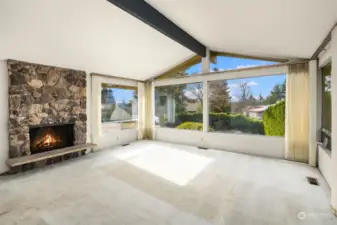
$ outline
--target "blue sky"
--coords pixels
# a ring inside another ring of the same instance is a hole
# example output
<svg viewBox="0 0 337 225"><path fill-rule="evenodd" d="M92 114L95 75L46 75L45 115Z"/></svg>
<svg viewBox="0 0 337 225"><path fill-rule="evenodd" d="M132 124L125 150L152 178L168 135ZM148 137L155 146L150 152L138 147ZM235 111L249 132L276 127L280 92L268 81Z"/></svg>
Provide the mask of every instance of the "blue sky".
<svg viewBox="0 0 337 225"><path fill-rule="evenodd" d="M133 99L133 93L136 91L132 90L121 89L115 88L110 88L113 90L113 94L115 98L115 101L118 103L122 103L124 100L126 104L127 103L132 99Z"/></svg>
<svg viewBox="0 0 337 225"><path fill-rule="evenodd" d="M247 82L251 89L253 96L257 97L261 93L264 97L268 95L273 87L277 84L283 83L285 79L285 75L279 75L275 76L270 76L250 78L244 79L228 80L229 87L231 88L232 95L237 95L237 89L236 87L238 83L243 82ZM217 64L212 64L211 69L213 72L214 68L221 70L225 70L256 66L269 65L275 64L275 62L271 62L259 60L245 59L226 57L217 57ZM134 91L132 90L119 89L113 88L115 100L119 103L124 101L127 102L133 98ZM186 72L189 74L196 74L201 72L201 63L193 66L187 69Z"/></svg>

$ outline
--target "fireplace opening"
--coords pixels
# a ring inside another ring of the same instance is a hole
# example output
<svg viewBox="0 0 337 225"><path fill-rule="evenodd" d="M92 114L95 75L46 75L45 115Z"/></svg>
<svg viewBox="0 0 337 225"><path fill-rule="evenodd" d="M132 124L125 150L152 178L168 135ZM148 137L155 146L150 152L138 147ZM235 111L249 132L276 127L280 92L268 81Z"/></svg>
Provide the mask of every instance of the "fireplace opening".
<svg viewBox="0 0 337 225"><path fill-rule="evenodd" d="M74 145L74 124L58 124L54 125L40 126L38 127L34 126L29 129L31 154L35 154L39 153L53 150L68 147Z"/></svg>

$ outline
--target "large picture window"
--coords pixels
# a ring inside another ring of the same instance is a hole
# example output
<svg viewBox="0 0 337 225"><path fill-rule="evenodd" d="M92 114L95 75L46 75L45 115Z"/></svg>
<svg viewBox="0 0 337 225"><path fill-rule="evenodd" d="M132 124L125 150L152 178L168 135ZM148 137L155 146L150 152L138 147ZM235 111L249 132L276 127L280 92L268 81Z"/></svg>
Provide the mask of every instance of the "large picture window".
<svg viewBox="0 0 337 225"><path fill-rule="evenodd" d="M322 122L321 137L321 141L326 149L331 149L331 117L332 119L331 110L331 63L322 68L322 80L321 78L322 84L321 82L322 98L321 100L322 104Z"/></svg>
<svg viewBox="0 0 337 225"><path fill-rule="evenodd" d="M203 104L203 100L202 83L198 82L200 83L195 83L155 87L155 122L157 126L163 127L167 127L180 129L199 130L203 130L203 110L202 106Z"/></svg>
<svg viewBox="0 0 337 225"><path fill-rule="evenodd" d="M102 123L109 124L109 129L121 129L136 128L138 115L138 105L137 88L135 87L116 85L104 83L103 82L101 92L101 119Z"/></svg>
<svg viewBox="0 0 337 225"><path fill-rule="evenodd" d="M209 132L222 132L240 134L254 134L272 136L284 136L285 126L285 105L286 83L286 75L274 75L268 76L250 78L212 81L208 82L209 98Z"/></svg>

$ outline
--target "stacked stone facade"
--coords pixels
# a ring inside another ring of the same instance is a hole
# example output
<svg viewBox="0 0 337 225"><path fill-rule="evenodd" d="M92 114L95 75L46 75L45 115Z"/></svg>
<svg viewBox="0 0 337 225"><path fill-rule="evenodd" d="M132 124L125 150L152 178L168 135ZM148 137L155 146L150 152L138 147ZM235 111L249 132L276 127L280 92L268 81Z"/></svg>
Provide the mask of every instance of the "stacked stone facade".
<svg viewBox="0 0 337 225"><path fill-rule="evenodd" d="M74 123L74 145L86 143L86 135L87 131L86 124L87 119L86 110L86 74L82 71L67 69L12 60L8 60L7 63L9 79L9 152L10 158L23 156L31 154L30 150L29 127L31 126L60 124L67 123Z"/></svg>

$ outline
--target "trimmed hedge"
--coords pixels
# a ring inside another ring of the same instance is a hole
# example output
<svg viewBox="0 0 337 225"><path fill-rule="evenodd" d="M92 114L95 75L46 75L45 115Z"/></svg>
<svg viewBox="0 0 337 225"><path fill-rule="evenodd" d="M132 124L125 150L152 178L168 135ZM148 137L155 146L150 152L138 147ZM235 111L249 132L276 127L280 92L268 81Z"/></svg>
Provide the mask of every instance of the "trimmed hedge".
<svg viewBox="0 0 337 225"><path fill-rule="evenodd" d="M285 101L281 101L271 106L264 112L262 116L263 120L265 134L268 136L284 136L285 132Z"/></svg>
<svg viewBox="0 0 337 225"><path fill-rule="evenodd" d="M210 113L209 118L209 126L215 131L236 131L245 133L256 134L264 134L263 122L259 120L250 118L240 114L215 113ZM199 113L185 113L177 115L175 121L176 121L175 125L178 126L182 123L189 122L193 121L193 122L202 124L202 120L203 116Z"/></svg>
<svg viewBox="0 0 337 225"><path fill-rule="evenodd" d="M183 123L176 127L178 129L196 130L202 131L203 129L203 125L202 123L194 122L187 122Z"/></svg>

